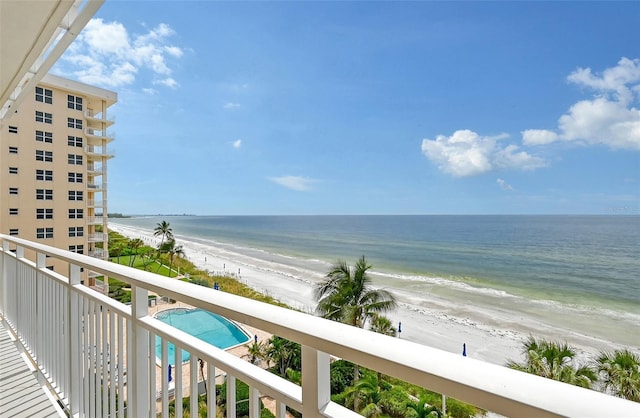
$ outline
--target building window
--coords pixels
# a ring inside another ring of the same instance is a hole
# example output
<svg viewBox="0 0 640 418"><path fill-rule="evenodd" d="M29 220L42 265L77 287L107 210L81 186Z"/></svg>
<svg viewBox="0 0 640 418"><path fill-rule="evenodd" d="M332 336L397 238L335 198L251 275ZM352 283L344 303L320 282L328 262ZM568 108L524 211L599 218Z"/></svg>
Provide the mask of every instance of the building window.
<svg viewBox="0 0 640 418"><path fill-rule="evenodd" d="M84 245L73 245L69 246L69 251L74 252L79 254L83 254L84 249Z"/></svg>
<svg viewBox="0 0 640 418"><path fill-rule="evenodd" d="M18 188L16 187L10 187L9 190L9 194L12 195L18 195Z"/></svg>
<svg viewBox="0 0 640 418"><path fill-rule="evenodd" d="M68 136L68 144L69 146L82 147L83 145L83 139L82 137Z"/></svg>
<svg viewBox="0 0 640 418"><path fill-rule="evenodd" d="M18 127L14 126L9 126L8 129L9 129L9 133L16 133L17 135L18 131Z"/></svg>
<svg viewBox="0 0 640 418"><path fill-rule="evenodd" d="M83 183L83 173L77 173L69 172L68 175L68 182L73 183Z"/></svg>
<svg viewBox="0 0 640 418"><path fill-rule="evenodd" d="M53 114L44 112L37 111L35 112L36 116L35 118L36 122L41 122L49 124L52 124L52 115Z"/></svg>
<svg viewBox="0 0 640 418"><path fill-rule="evenodd" d="M52 151L36 150L36 161L40 161L51 162L53 161Z"/></svg>
<svg viewBox="0 0 640 418"><path fill-rule="evenodd" d="M36 209L36 219L53 219L53 209L42 209L38 208L40 209Z"/></svg>
<svg viewBox="0 0 640 418"><path fill-rule="evenodd" d="M68 95L68 107L69 109L82 110L83 106L83 100L81 97L70 95Z"/></svg>
<svg viewBox="0 0 640 418"><path fill-rule="evenodd" d="M82 165L83 163L83 159L82 155L68 154L68 163L74 165Z"/></svg>
<svg viewBox="0 0 640 418"><path fill-rule="evenodd" d="M37 239L53 238L53 230L52 226L47 228L37 228L36 235Z"/></svg>
<svg viewBox="0 0 640 418"><path fill-rule="evenodd" d="M9 167L9 174L18 174L18 168L16 167Z"/></svg>
<svg viewBox="0 0 640 418"><path fill-rule="evenodd" d="M84 233L84 227L69 227L69 237L83 237Z"/></svg>
<svg viewBox="0 0 640 418"><path fill-rule="evenodd" d="M36 141L41 142L52 143L52 132L49 132L36 130Z"/></svg>
<svg viewBox="0 0 640 418"><path fill-rule="evenodd" d="M53 200L53 190L51 189L36 189L36 199L39 200Z"/></svg>
<svg viewBox="0 0 640 418"><path fill-rule="evenodd" d="M47 181L53 181L53 171L51 170L43 170L37 169L36 172L36 180Z"/></svg>
<svg viewBox="0 0 640 418"><path fill-rule="evenodd" d="M9 235L14 236L15 236L19 235L19 231L16 227L16 229L10 229L9 231Z"/></svg>
<svg viewBox="0 0 640 418"><path fill-rule="evenodd" d="M82 129L83 121L80 119L68 118L68 127L71 128Z"/></svg>
<svg viewBox="0 0 640 418"><path fill-rule="evenodd" d="M9 211L9 215L18 215L18 208L10 208Z"/></svg>
<svg viewBox="0 0 640 418"><path fill-rule="evenodd" d="M69 200L72 201L82 201L83 199L83 191L69 191L68 196Z"/></svg>
<svg viewBox="0 0 640 418"><path fill-rule="evenodd" d="M9 153L14 154L18 154L18 147L13 146L9 146Z"/></svg>
<svg viewBox="0 0 640 418"><path fill-rule="evenodd" d="M52 104L52 98L53 94L52 90L39 87L36 87L36 95L35 97L36 101L45 103Z"/></svg>
<svg viewBox="0 0 640 418"><path fill-rule="evenodd" d="M69 218L70 219L83 219L84 216L83 209L70 209L68 210L69 214L68 216Z"/></svg>

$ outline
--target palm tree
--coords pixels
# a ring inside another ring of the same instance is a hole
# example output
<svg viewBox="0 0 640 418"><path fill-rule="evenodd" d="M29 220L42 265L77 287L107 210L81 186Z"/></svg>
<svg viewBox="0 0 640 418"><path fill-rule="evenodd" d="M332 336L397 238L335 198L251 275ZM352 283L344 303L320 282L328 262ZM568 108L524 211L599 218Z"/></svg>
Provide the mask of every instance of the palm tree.
<svg viewBox="0 0 640 418"><path fill-rule="evenodd" d="M161 222L159 222L154 230L154 236L161 236L161 241L157 248L156 256L159 260L161 254L165 248L165 240L173 240L173 236L172 229L169 223L164 220ZM158 268L156 272L158 272L162 266L162 262L160 260Z"/></svg>
<svg viewBox="0 0 640 418"><path fill-rule="evenodd" d="M390 336L395 337L397 332L390 319L385 316L377 314L372 314L371 319L370 330L374 332Z"/></svg>
<svg viewBox="0 0 640 418"><path fill-rule="evenodd" d="M576 366L573 361L576 355L575 349L566 343L561 343L543 340L537 340L531 335L528 340L524 343L522 351L526 358L524 363L518 363L512 360L507 363L507 367L585 388L591 388L594 382L598 379L594 370L588 366Z"/></svg>
<svg viewBox="0 0 640 418"><path fill-rule="evenodd" d="M129 266L133 266L136 258L138 254L138 250L144 245L144 243L140 238L136 239L129 240L128 245L131 253L133 253L133 257L132 258L130 253L130 260L129 265Z"/></svg>
<svg viewBox="0 0 640 418"><path fill-rule="evenodd" d="M443 415L439 408L429 405L427 397L423 397L417 402L407 402L407 408L412 409L415 413L416 418L426 418L434 415L439 418Z"/></svg>
<svg viewBox="0 0 640 418"><path fill-rule="evenodd" d="M166 252L169 254L170 258L169 273L169 277L171 277L172 271L172 266L175 256L184 257L185 253L182 245L177 245L173 238L166 243Z"/></svg>
<svg viewBox="0 0 640 418"><path fill-rule="evenodd" d="M359 327L364 328L368 319L374 314L388 311L394 309L397 305L395 298L391 293L383 289L374 289L371 284L371 280L367 272L371 267L363 255L357 262L353 269L344 261L339 261L331 267L326 276L326 280L318 284L315 289L315 297L318 302L317 310L323 317Z"/></svg>
<svg viewBox="0 0 640 418"><path fill-rule="evenodd" d="M597 365L598 371L603 378L603 386L604 390L608 390L616 396L624 398L636 402L640 402L640 357L626 349L613 352L601 352L597 360Z"/></svg>
<svg viewBox="0 0 640 418"><path fill-rule="evenodd" d="M318 303L316 309L323 317L355 326L364 328L368 320L374 315L394 309L397 305L395 298L391 293L383 289L373 289L371 279L367 273L371 266L367 262L364 254L352 268L344 261L339 261L331 267L326 276L326 280L318 284L315 289L315 297ZM359 365L354 364L354 380L359 379ZM358 411L358 400L356 396L354 409Z"/></svg>
<svg viewBox="0 0 640 418"><path fill-rule="evenodd" d="M266 355L266 348L264 344L255 341L250 345L248 347L248 352L251 364L256 364L258 360L263 359Z"/></svg>
<svg viewBox="0 0 640 418"><path fill-rule="evenodd" d="M347 398L353 400L354 409L361 414L367 417L378 417L383 413L379 405L382 393L377 379L374 374L366 374L351 387L344 392ZM366 405L362 409L358 410L358 406L361 401Z"/></svg>
<svg viewBox="0 0 640 418"><path fill-rule="evenodd" d="M274 335L268 342L268 345L265 352L267 360L275 364L277 369L278 374L282 377L286 376L287 369L291 367L297 369L301 361L301 346L297 343L291 341Z"/></svg>

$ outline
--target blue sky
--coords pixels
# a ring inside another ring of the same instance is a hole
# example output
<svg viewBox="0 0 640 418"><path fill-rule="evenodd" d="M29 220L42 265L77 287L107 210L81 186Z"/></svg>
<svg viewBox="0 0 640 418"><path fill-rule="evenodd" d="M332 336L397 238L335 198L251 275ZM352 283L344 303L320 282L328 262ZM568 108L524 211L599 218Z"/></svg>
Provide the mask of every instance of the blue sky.
<svg viewBox="0 0 640 418"><path fill-rule="evenodd" d="M640 206L640 2L261 2L107 1L52 72L118 92L119 101L109 113L116 118L108 176L110 212L133 214L181 213L237 215L254 214L639 214Z"/></svg>

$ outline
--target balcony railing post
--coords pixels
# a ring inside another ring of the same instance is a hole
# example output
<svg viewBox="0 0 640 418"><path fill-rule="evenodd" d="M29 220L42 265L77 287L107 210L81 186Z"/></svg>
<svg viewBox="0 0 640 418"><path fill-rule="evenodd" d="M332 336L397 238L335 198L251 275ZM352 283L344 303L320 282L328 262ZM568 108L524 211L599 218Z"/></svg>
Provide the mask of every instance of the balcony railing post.
<svg viewBox="0 0 640 418"><path fill-rule="evenodd" d="M70 416L73 417L80 413L80 400L82 396L82 389L83 385L82 376L82 366L84 363L81 357L81 338L80 334L81 330L80 318L83 316L80 307L80 297L74 286L81 284L81 267L71 264L69 267L69 281L67 289L68 295L67 317L69 318L66 325L65 332L67 332L68 346L69 381L70 389L68 397L69 402Z"/></svg>
<svg viewBox="0 0 640 418"><path fill-rule="evenodd" d="M132 338L133 349L132 353L128 353L129 363L133 365L132 383L132 399L129 399L129 407L132 408L132 416L139 417L148 417L150 412L149 397L150 384L149 383L149 357L150 353L149 344L149 332L140 324L138 320L148 315L148 291L138 286L132 286L132 335L128 337Z"/></svg>
<svg viewBox="0 0 640 418"><path fill-rule="evenodd" d="M0 256L0 275L1 273L0 282L0 317L4 318L4 315L6 315L8 291L7 276L7 272L5 259L6 253L9 249L9 241L4 240L2 244L2 253Z"/></svg>
<svg viewBox="0 0 640 418"><path fill-rule="evenodd" d="M330 401L330 367L328 354L307 346L302 345L302 398L303 408L302 415L305 417L321 417L320 410L324 408Z"/></svg>

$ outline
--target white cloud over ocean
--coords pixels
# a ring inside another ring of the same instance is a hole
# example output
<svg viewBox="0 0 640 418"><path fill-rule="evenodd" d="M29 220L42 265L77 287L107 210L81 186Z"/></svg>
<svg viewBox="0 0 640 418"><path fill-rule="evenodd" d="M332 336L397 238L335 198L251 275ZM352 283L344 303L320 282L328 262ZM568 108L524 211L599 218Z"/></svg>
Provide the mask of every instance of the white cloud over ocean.
<svg viewBox="0 0 640 418"><path fill-rule="evenodd" d="M282 176L280 177L269 177L268 179L273 182L280 185L295 191L310 191L312 188L312 184L318 181L313 179L297 176Z"/></svg>
<svg viewBox="0 0 640 418"><path fill-rule="evenodd" d="M559 117L557 130L533 129L522 131L523 143L527 145L544 145L559 141L572 141L587 145L603 144L613 149L621 149L640 150L640 111L637 107L640 103L640 59L631 59L622 57L615 67L607 68L600 74L594 74L590 68L580 68L569 75L567 81L595 92L595 98L582 100L572 105L566 113Z"/></svg>
<svg viewBox="0 0 640 418"><path fill-rule="evenodd" d="M443 171L456 177L462 177L478 175L497 169L511 169L530 170L545 166L546 162L542 159L520 150L518 146L512 144L504 146L498 141L507 138L506 134L495 136L482 136L470 130L458 130L450 136L439 135L434 139L423 139L422 146L422 153Z"/></svg>
<svg viewBox="0 0 640 418"><path fill-rule="evenodd" d="M89 84L113 88L131 85L144 74L150 78L149 84L165 86L174 89L180 85L172 76L171 63L183 56L183 49L170 43L170 38L176 33L169 25L162 23L142 34L130 34L123 24L116 21L106 22L100 18L95 18L90 21L54 67L54 72ZM146 88L142 90L150 93L153 89Z"/></svg>

